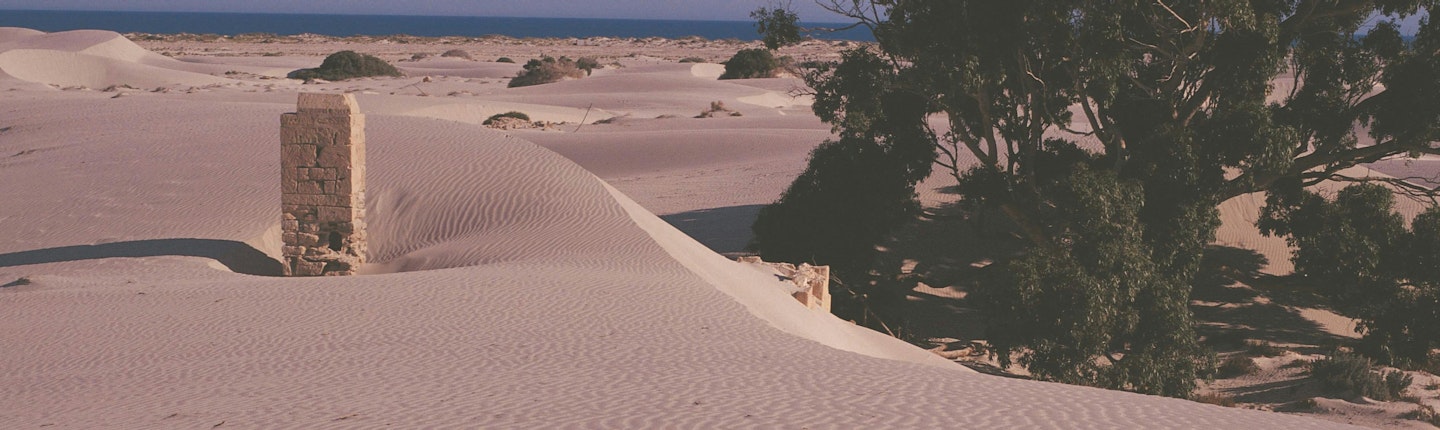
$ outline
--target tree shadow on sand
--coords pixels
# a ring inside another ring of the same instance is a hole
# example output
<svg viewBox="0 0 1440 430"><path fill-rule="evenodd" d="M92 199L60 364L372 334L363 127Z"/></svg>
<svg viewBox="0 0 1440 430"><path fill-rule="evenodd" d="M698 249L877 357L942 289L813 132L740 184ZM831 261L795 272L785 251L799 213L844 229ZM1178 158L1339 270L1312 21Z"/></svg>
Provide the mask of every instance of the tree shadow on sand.
<svg viewBox="0 0 1440 430"><path fill-rule="evenodd" d="M706 209L662 216L660 218L717 253L729 255L743 252L753 236L751 227L764 205L743 205Z"/></svg>
<svg viewBox="0 0 1440 430"><path fill-rule="evenodd" d="M1299 351L1321 352L1328 347L1344 341L1344 338L1327 332L1317 323L1301 315L1299 308L1317 306L1314 300L1302 294L1287 293L1284 279L1260 273L1268 263L1264 256L1250 250L1221 246L1212 246L1206 251L1192 296L1192 310L1199 325L1197 332L1206 338L1209 345L1220 352L1245 348L1244 341L1248 339L1265 340L1273 343L1302 345Z"/></svg>
<svg viewBox="0 0 1440 430"><path fill-rule="evenodd" d="M186 238L182 239L159 239L117 242L93 245L80 245L41 249L0 254L0 267L8 267L109 258L129 258L167 256L183 256L207 258L217 261L233 272L261 276L282 276L283 268L280 262L243 242L224 240Z"/></svg>

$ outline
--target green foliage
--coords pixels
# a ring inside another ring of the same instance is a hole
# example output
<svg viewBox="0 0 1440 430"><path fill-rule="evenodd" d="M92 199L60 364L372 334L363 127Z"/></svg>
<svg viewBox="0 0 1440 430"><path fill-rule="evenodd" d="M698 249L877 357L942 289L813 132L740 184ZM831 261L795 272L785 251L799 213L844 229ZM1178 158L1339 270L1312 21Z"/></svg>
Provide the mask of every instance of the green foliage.
<svg viewBox="0 0 1440 430"><path fill-rule="evenodd" d="M1186 397L1208 354L1197 346L1187 303L1202 257L1220 222L1216 208L1225 199L1266 190L1292 197L1293 208L1317 205L1301 194L1302 186L1330 179L1345 168L1394 155L1440 152L1440 24L1425 20L1413 44L1402 43L1389 16L1408 16L1422 11L1425 0L1330 2L1225 1L1156 3L1143 1L1005 2L969 0L862 0L826 3L827 7L874 31L877 47L846 52L839 64L818 64L804 76L815 93L814 113L833 126L842 146L887 148L882 156L851 148L856 163L882 163L846 168L887 184L907 184L917 160L931 160L959 181L962 213L947 222L965 222L982 214L1001 214L1014 228L954 246L991 250L973 300L987 318L999 359L1016 361L1043 379ZM1364 210L1377 203L1371 194L1358 193L1335 211L1375 220L1313 241L1332 245L1359 239L1344 252L1382 251L1350 262L1313 252L1303 257L1317 270L1353 270L1340 279L1363 280L1402 266L1412 252L1383 252L1392 243L1410 243L1381 212ZM758 248L793 247L786 255L824 252L836 242L873 245L906 218L897 216L873 219L892 224L864 229L832 229L851 239L793 237L809 244L781 244L757 230ZM841 196L855 183L812 173L791 185ZM788 16L765 7L754 13L764 34L790 35ZM770 212L805 214L818 226L854 216L840 211L794 208ZM727 76L748 64L766 65L758 52L727 61ZM1311 222L1303 216L1262 226L1282 234ZM1293 71L1295 87L1270 94L1271 83L1284 71ZM875 259L850 258L845 273L868 273ZM1368 124L1373 145L1360 145L1359 123ZM1408 283L1421 298L1434 296L1419 282ZM1415 324L1373 331L1414 333ZM1367 22L1380 24L1362 39L1355 35ZM922 117L948 122L938 134ZM1338 291L1369 288L1352 284L1331 286ZM904 194L904 187L889 185L885 194Z"/></svg>
<svg viewBox="0 0 1440 430"><path fill-rule="evenodd" d="M591 57L583 57L574 61L575 62L576 67L585 71L587 76L592 74L593 70L600 67L600 65L596 59Z"/></svg>
<svg viewBox="0 0 1440 430"><path fill-rule="evenodd" d="M575 61L568 58L562 57L558 60L552 57L545 57L541 59L532 59L525 64L522 71L514 78L510 82L507 86L513 88L558 82L565 79L579 79L587 76L587 71L581 69Z"/></svg>
<svg viewBox="0 0 1440 430"><path fill-rule="evenodd" d="M783 64L770 51L763 49L744 49L736 53L732 58L725 62L725 72L720 76L720 80L737 79L766 78L775 77Z"/></svg>
<svg viewBox="0 0 1440 430"><path fill-rule="evenodd" d="M530 122L531 118L527 114L516 111L510 111L503 113L492 115L483 122L482 125L490 125L504 118L512 118Z"/></svg>
<svg viewBox="0 0 1440 430"><path fill-rule="evenodd" d="M1185 397L1194 387L1194 378L1177 378L1173 375L1195 375L1202 356L1186 306L1189 290L1180 280L1168 278L1150 256L1152 252L1141 236L1144 230L1140 220L1143 190L1137 182L1120 179L1111 172L1090 170L1079 156L1072 167L1045 171L1057 173L1039 177L1044 183L1025 185L1043 190L1056 210L1039 223L1057 227L1040 233L1053 238L1050 242L1027 249L1023 255L996 265L990 277L982 280L975 293L976 304L991 313L987 336L1002 367L1010 365L1013 357L1039 379ZM984 200L1004 191L989 185L1004 183L994 172L973 171L961 181L967 200ZM1076 149L1058 143L1045 153L1059 155ZM1129 345L1118 355L1116 344Z"/></svg>
<svg viewBox="0 0 1440 430"><path fill-rule="evenodd" d="M1272 190L1259 224L1266 234L1284 235L1296 251L1292 257L1298 275L1302 276L1339 311L1360 320L1357 329L1364 334L1359 351L1384 363L1398 365L1427 365L1431 359L1431 350L1440 346L1440 269L1440 214L1440 208L1433 207L1415 218L1410 229L1406 229L1403 219L1393 210L1394 198L1391 189L1377 184L1357 184L1342 189L1333 201L1311 192L1288 189Z"/></svg>
<svg viewBox="0 0 1440 430"><path fill-rule="evenodd" d="M461 58L469 60L469 59L473 59L470 53L464 50L458 49L452 49L448 50L441 54L441 57L446 57Z"/></svg>
<svg viewBox="0 0 1440 430"><path fill-rule="evenodd" d="M774 50L784 46L795 44L802 40L800 33L801 29L798 24L798 15L792 11L782 7L762 7L750 13L750 17L756 20L757 31L762 35L762 41L768 49Z"/></svg>
<svg viewBox="0 0 1440 430"><path fill-rule="evenodd" d="M294 79L322 79L330 81L338 81L361 77L384 76L398 77L403 75L398 69L383 60L367 54L361 54L351 51L339 51L327 57L318 68L296 70L290 73L287 77Z"/></svg>
<svg viewBox="0 0 1440 430"><path fill-rule="evenodd" d="M1412 377L1402 371L1392 371L1382 374L1373 370L1373 365L1369 358L1338 352L1329 357L1310 363L1310 378L1320 383L1329 394L1357 395L1383 401L1398 399L1413 381Z"/></svg>
<svg viewBox="0 0 1440 430"><path fill-rule="evenodd" d="M515 62L514 60L508 57L500 57L495 61L498 63L505 63L514 64Z"/></svg>
<svg viewBox="0 0 1440 430"><path fill-rule="evenodd" d="M704 63L708 61L704 58L696 57L687 57L679 60L678 63Z"/></svg>
<svg viewBox="0 0 1440 430"><path fill-rule="evenodd" d="M1253 358L1239 355L1235 355L1223 361L1217 370L1220 378L1231 378L1251 374L1258 370L1258 366L1254 362Z"/></svg>

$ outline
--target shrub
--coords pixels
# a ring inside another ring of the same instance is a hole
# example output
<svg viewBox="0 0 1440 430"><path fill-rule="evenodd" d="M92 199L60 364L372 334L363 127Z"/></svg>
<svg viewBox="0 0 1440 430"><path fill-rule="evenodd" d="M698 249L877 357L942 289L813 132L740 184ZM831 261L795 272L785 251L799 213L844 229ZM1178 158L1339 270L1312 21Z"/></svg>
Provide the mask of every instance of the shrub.
<svg viewBox="0 0 1440 430"><path fill-rule="evenodd" d="M527 121L531 120L527 114L516 111L510 111L504 113L496 114L491 116L484 121L482 125L491 125L497 121L506 118L512 118Z"/></svg>
<svg viewBox="0 0 1440 430"><path fill-rule="evenodd" d="M497 63L507 63L514 64L515 62L514 60L508 57L501 57L496 60Z"/></svg>
<svg viewBox="0 0 1440 430"><path fill-rule="evenodd" d="M468 60L473 59L471 55L466 51L459 49L451 49L441 54L441 57L447 57L462 58Z"/></svg>
<svg viewBox="0 0 1440 430"><path fill-rule="evenodd" d="M318 68L296 70L286 76L293 79L322 79L332 81L338 81L352 78L378 76L391 76L398 77L403 75L399 70L385 61L371 55L361 54L351 51L340 51L327 57Z"/></svg>
<svg viewBox="0 0 1440 430"><path fill-rule="evenodd" d="M1420 407L1410 412L1400 415L1400 418L1420 421L1428 423L1435 426L1440 426L1440 415L1431 407L1427 405L1421 405Z"/></svg>
<svg viewBox="0 0 1440 430"><path fill-rule="evenodd" d="M1251 358L1239 355L1235 355L1225 360L1218 368L1219 377L1224 378L1231 378L1251 374L1258 370L1258 367Z"/></svg>
<svg viewBox="0 0 1440 430"><path fill-rule="evenodd" d="M587 76L591 74L593 70L600 67L600 65L596 59L591 57L583 57L575 61L576 67L585 71Z"/></svg>
<svg viewBox="0 0 1440 430"><path fill-rule="evenodd" d="M585 77L586 73L578 67L574 61L567 58L556 59L551 57L546 57L542 59L532 59L524 65L524 69L514 78L510 82L508 86L512 88L544 84L556 82L569 78L579 79Z"/></svg>
<svg viewBox="0 0 1440 430"><path fill-rule="evenodd" d="M1246 351L1249 355L1263 357L1276 357L1284 354L1285 350L1263 341L1246 341Z"/></svg>
<svg viewBox="0 0 1440 430"><path fill-rule="evenodd" d="M412 61L416 61L431 57L433 55L430 53L416 53L411 56L410 60Z"/></svg>
<svg viewBox="0 0 1440 430"><path fill-rule="evenodd" d="M736 79L767 78L776 77L781 65L780 60L776 59L770 51L756 48L741 50L724 63L726 69L719 79Z"/></svg>
<svg viewBox="0 0 1440 430"><path fill-rule="evenodd" d="M707 61L706 59L698 57L687 57L679 60L679 63L706 63Z"/></svg>
<svg viewBox="0 0 1440 430"><path fill-rule="evenodd" d="M1328 393L1358 395L1384 401L1399 398L1413 381L1412 377L1400 371L1390 371L1383 375L1372 370L1372 363L1369 358L1343 353L1337 353L1324 359L1315 361L1310 364L1310 377L1319 382Z"/></svg>

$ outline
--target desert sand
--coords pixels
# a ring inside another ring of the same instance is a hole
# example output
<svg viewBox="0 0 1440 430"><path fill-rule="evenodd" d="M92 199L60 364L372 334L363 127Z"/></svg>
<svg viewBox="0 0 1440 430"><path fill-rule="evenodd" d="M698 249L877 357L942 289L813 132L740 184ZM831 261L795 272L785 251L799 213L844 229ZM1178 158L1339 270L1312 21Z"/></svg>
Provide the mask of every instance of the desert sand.
<svg viewBox="0 0 1440 430"><path fill-rule="evenodd" d="M1299 416L980 374L923 349L801 306L774 273L724 257L742 251L756 209L774 200L803 168L806 154L831 132L813 116L795 78L717 82L718 64L676 63L680 57L722 59L737 48L731 44L645 40L427 42L304 40L280 43L155 38L140 45L110 31L55 32L0 28L0 301L0 428L216 428L413 427L478 428L1318 428L1395 423L1340 413ZM354 92L368 120L369 263L353 278L280 278L279 119L303 92ZM307 84L282 77L342 48L377 54L401 67L408 77ZM607 67L584 79L518 89L504 88L518 66L490 61L503 54L522 60L542 55L598 56ZM513 109L560 125L544 130L496 131L479 125L488 116ZM1284 246L1228 224L1220 240L1283 258ZM1253 199L1227 203L1227 220L1242 220L1260 204ZM716 100L744 116L692 119ZM793 47L801 58L834 55L835 43ZM410 57L457 48L471 50L477 60ZM920 192L931 203L944 199L939 176Z"/></svg>

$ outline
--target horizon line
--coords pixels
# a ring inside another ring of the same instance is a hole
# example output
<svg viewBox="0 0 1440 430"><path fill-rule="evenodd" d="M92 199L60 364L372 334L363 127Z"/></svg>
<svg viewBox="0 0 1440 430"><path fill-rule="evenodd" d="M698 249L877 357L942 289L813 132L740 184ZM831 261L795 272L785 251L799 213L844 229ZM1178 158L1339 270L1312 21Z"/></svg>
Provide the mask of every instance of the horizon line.
<svg viewBox="0 0 1440 430"><path fill-rule="evenodd" d="M324 13L314 12L250 12L228 11L190 11L168 10L114 10L92 9L14 9L0 8L0 11L25 12L89 12L112 13L155 13L200 14L255 15L308 16L337 16L396 17L464 18L494 18L576 20L654 21L683 22L731 22L735 23L754 22L749 20L731 19L689 19L667 18L628 18L606 17L554 17L520 16L411 14L399 13L392 14L376 13L357 13L335 12ZM807 21L799 21L808 24L835 25L851 25L845 22Z"/></svg>

